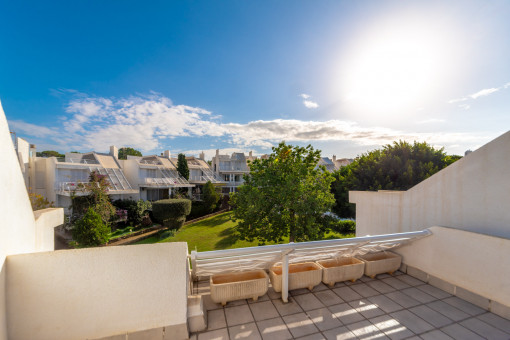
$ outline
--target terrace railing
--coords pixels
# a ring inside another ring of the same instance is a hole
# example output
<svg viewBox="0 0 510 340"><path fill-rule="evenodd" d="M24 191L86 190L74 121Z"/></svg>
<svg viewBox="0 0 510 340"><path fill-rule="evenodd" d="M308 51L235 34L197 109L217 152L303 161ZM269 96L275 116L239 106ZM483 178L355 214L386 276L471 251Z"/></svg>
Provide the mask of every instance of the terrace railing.
<svg viewBox="0 0 510 340"><path fill-rule="evenodd" d="M288 273L289 263L320 260L339 257L347 257L386 250L397 247L432 234L429 230L425 229L421 231L362 237L294 243L223 250L202 252L192 251L190 256L193 278L225 272L231 272L258 269L268 269L277 263L282 263L282 300L288 303Z"/></svg>

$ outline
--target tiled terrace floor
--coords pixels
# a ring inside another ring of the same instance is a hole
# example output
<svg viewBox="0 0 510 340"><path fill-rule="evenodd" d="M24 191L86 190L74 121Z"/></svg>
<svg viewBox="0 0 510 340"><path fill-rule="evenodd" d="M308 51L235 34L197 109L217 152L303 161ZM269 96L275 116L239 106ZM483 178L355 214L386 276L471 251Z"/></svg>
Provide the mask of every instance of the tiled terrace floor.
<svg viewBox="0 0 510 340"><path fill-rule="evenodd" d="M210 301L208 282L195 283L195 293L204 294L204 302L208 312L208 330L192 335L191 339L199 340L214 339L398 339L510 339L510 321L478 307L408 275L397 272L393 277L386 274L380 275L374 280L365 276L356 282L337 283L332 289L323 284L316 286L312 292L305 289L290 291L288 304L282 303L281 296L270 287L268 293L256 302L245 300L230 302L224 307Z"/></svg>

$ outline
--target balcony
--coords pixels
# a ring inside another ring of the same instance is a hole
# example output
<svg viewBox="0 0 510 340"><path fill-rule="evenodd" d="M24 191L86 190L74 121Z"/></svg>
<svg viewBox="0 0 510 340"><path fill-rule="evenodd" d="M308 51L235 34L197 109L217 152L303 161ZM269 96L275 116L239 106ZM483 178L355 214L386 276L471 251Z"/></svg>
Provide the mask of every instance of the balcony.
<svg viewBox="0 0 510 340"><path fill-rule="evenodd" d="M69 196L74 193L75 195L79 196L83 196L88 194L89 193L85 190L85 186L91 182L81 181L76 181L74 182L60 182L56 183L55 188L56 193L60 195Z"/></svg>
<svg viewBox="0 0 510 340"><path fill-rule="evenodd" d="M163 188L184 187L190 187L194 186L190 184L186 181L179 178L168 178L164 177L166 178L144 178L142 182L141 181L140 186L145 187Z"/></svg>

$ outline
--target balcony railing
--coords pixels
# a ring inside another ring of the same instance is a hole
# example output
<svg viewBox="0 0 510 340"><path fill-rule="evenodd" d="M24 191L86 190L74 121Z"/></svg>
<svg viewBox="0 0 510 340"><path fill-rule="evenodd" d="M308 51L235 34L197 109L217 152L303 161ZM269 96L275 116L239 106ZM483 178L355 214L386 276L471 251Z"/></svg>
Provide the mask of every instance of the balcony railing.
<svg viewBox="0 0 510 340"><path fill-rule="evenodd" d="M246 166L219 166L219 171L239 171L248 172L250 171L248 167Z"/></svg>
<svg viewBox="0 0 510 340"><path fill-rule="evenodd" d="M178 179L164 178L144 178L143 182L142 183L143 185L152 186L176 186L180 184L182 184Z"/></svg>
<svg viewBox="0 0 510 340"><path fill-rule="evenodd" d="M91 182L81 181L77 181L73 182L60 182L56 183L55 188L56 191L62 193L70 194L71 192L79 194L84 194L87 192L86 187Z"/></svg>

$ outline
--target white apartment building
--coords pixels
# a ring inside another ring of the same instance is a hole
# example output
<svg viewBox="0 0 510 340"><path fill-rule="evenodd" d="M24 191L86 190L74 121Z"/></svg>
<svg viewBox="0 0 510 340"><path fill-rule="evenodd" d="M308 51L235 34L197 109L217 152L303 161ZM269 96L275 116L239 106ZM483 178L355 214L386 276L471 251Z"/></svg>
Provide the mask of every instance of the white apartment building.
<svg viewBox="0 0 510 340"><path fill-rule="evenodd" d="M247 158L244 153L232 153L232 155L220 155L218 148L216 154L212 159L212 169L216 175L224 180L226 184L222 191L225 194L237 191L237 187L243 184L244 181L243 176L250 172L247 162L257 158L253 156L251 150Z"/></svg>
<svg viewBox="0 0 510 340"><path fill-rule="evenodd" d="M170 158L170 151L166 150L161 156L153 155L140 157L134 156L128 156L126 160L120 160L124 172L131 185L134 189L139 191L139 198L145 200L154 201L171 197L173 190L181 188L188 188L191 194L191 188L196 185L190 183L178 173L176 167L172 162Z"/></svg>
<svg viewBox="0 0 510 340"><path fill-rule="evenodd" d="M327 171L332 172L339 170L342 166L345 166L350 164L354 160L345 158L339 159L338 160L334 154L331 160L329 157L322 157L319 159L318 166L322 166L321 165L325 166Z"/></svg>
<svg viewBox="0 0 510 340"><path fill-rule="evenodd" d="M35 158L35 192L42 195L50 201L54 202L55 206L67 208L71 206L71 195L86 195L87 193L80 190L80 183L87 183L91 172L95 171L102 175L105 175L110 184L110 188L108 193L113 200L118 199L136 199L138 196L138 190L134 189L126 178L119 162L118 157L118 149L113 146L110 149L110 154L105 154L94 152L82 153L66 153L64 159L57 159L56 157L40 158Z"/></svg>

